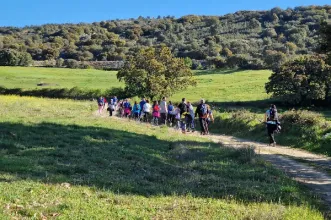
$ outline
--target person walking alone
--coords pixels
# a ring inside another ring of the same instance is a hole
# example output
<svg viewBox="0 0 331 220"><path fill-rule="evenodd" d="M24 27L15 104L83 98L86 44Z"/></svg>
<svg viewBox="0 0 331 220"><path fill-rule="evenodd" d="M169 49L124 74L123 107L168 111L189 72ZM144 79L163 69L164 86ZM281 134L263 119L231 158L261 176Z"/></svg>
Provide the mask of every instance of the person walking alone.
<svg viewBox="0 0 331 220"><path fill-rule="evenodd" d="M279 121L278 123L278 114L276 106L273 104L271 104L270 109L266 111L264 120L266 124L268 136L269 138L269 145L274 147L276 146L276 142L274 136L275 130L276 132Z"/></svg>

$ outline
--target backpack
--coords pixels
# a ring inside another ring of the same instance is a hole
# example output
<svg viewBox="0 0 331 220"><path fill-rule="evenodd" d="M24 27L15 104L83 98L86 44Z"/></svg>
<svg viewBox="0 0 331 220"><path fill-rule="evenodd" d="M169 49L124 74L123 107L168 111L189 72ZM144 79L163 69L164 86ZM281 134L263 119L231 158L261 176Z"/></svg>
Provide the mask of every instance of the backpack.
<svg viewBox="0 0 331 220"><path fill-rule="evenodd" d="M98 102L99 107L100 106L104 105L104 99L100 99L99 97Z"/></svg>
<svg viewBox="0 0 331 220"><path fill-rule="evenodd" d="M158 112L160 109L158 105L154 105L156 106L153 106L153 110L154 112Z"/></svg>
<svg viewBox="0 0 331 220"><path fill-rule="evenodd" d="M185 112L187 112L187 105L185 103L181 103L179 106L180 110L180 113L183 114Z"/></svg>
<svg viewBox="0 0 331 220"><path fill-rule="evenodd" d="M174 110L174 109L173 105L168 105L168 112L170 112Z"/></svg>
<svg viewBox="0 0 331 220"><path fill-rule="evenodd" d="M207 106L204 104L202 104L200 110L200 115L203 116L207 116L208 112Z"/></svg>
<svg viewBox="0 0 331 220"><path fill-rule="evenodd" d="M269 114L268 121L276 121L277 120L276 113L277 115L277 111L275 111L275 110L271 108L269 111Z"/></svg>

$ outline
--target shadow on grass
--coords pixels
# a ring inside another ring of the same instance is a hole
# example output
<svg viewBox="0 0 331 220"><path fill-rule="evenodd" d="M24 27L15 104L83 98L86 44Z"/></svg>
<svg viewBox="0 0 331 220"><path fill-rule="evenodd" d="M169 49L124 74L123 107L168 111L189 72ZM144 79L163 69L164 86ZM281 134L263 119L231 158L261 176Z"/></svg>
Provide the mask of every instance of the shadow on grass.
<svg viewBox="0 0 331 220"><path fill-rule="evenodd" d="M74 125L63 125L46 123L31 125L0 123L0 173L13 175L17 180L28 179L35 181L49 183L59 183L68 182L75 185L85 185L113 191L117 193L141 195L145 196L162 195L185 195L190 194L197 197L229 198L245 202L280 201L285 204L306 202L295 183L287 179L280 173L261 162L253 155L249 149L237 150L230 148L221 147L217 144L207 142L185 141L165 141L152 136L144 135L112 129L96 127L85 127ZM0 178L2 182L7 180ZM289 188L294 190L288 192Z"/></svg>
<svg viewBox="0 0 331 220"><path fill-rule="evenodd" d="M246 70L238 69L216 69L214 70L199 70L194 72L194 75L199 76L205 75L224 74L230 74L244 71Z"/></svg>
<svg viewBox="0 0 331 220"><path fill-rule="evenodd" d="M231 109L234 110L243 109L247 110L251 112L258 113L263 113L268 109L271 104L275 104L279 107L283 108L285 106L283 106L278 102L274 100L270 99L264 99L266 100L247 101L243 101L223 102L208 102L208 100L207 99L207 103L211 105L213 109L214 108L218 108L222 111Z"/></svg>
<svg viewBox="0 0 331 220"><path fill-rule="evenodd" d="M31 89L27 90L20 88L6 88L0 86L0 95L7 95L30 96L36 97L59 98L64 99L89 100L102 96L106 96L109 97L114 95L123 98L130 97L130 95L125 93L123 88L117 88L115 87L105 91L98 89L81 89L77 87L69 88L51 88Z"/></svg>

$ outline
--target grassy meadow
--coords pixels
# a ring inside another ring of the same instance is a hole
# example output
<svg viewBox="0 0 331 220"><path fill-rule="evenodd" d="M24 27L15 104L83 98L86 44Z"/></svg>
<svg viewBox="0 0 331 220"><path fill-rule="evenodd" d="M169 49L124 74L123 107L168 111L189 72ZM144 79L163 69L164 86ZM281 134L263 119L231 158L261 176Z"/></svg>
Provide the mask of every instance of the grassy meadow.
<svg viewBox="0 0 331 220"><path fill-rule="evenodd" d="M17 88L27 89L29 90L41 88L40 86L36 85L40 83L49 84L49 85L42 86L42 88L69 88L77 87L83 89L96 89L105 90L114 87L120 87L124 85L124 84L119 83L116 77L116 71L105 71L90 69L79 69L57 68L49 68L27 67L0 67L0 85L10 89Z"/></svg>
<svg viewBox="0 0 331 220"><path fill-rule="evenodd" d="M155 127L134 122L121 122L115 118L101 117L96 114L96 106L94 102L11 96L0 96L0 219L44 219L48 218L71 219L324 219L318 200L299 185L263 161L250 148L239 150L221 146L201 137L186 136L165 127Z"/></svg>
<svg viewBox="0 0 331 220"><path fill-rule="evenodd" d="M98 89L105 91L114 87L123 87L125 84L118 82L116 75L116 71L88 70L77 69L51 68L15 67L0 67L0 86L12 89L18 88L26 90L32 90L44 88L71 88L76 87L79 89ZM197 102L199 99L203 98L213 102L227 102L263 100L269 98L264 89L264 85L271 73L269 70L251 71L218 70L216 71L195 71L195 77L198 83L197 87L192 87L174 95L171 99L177 102L184 97L193 102ZM42 86L37 86L38 83L46 83L50 85Z"/></svg>

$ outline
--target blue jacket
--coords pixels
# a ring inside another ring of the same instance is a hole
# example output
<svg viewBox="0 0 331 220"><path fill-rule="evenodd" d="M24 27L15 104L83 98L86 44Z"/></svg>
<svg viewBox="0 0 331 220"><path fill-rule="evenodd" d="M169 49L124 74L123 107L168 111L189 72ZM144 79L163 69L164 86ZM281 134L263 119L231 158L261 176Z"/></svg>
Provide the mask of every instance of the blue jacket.
<svg viewBox="0 0 331 220"><path fill-rule="evenodd" d="M140 104L140 109L143 109L144 104L145 106L146 101L141 101Z"/></svg>
<svg viewBox="0 0 331 220"><path fill-rule="evenodd" d="M133 113L140 113L140 111L141 109L139 104L137 104L133 106Z"/></svg>

